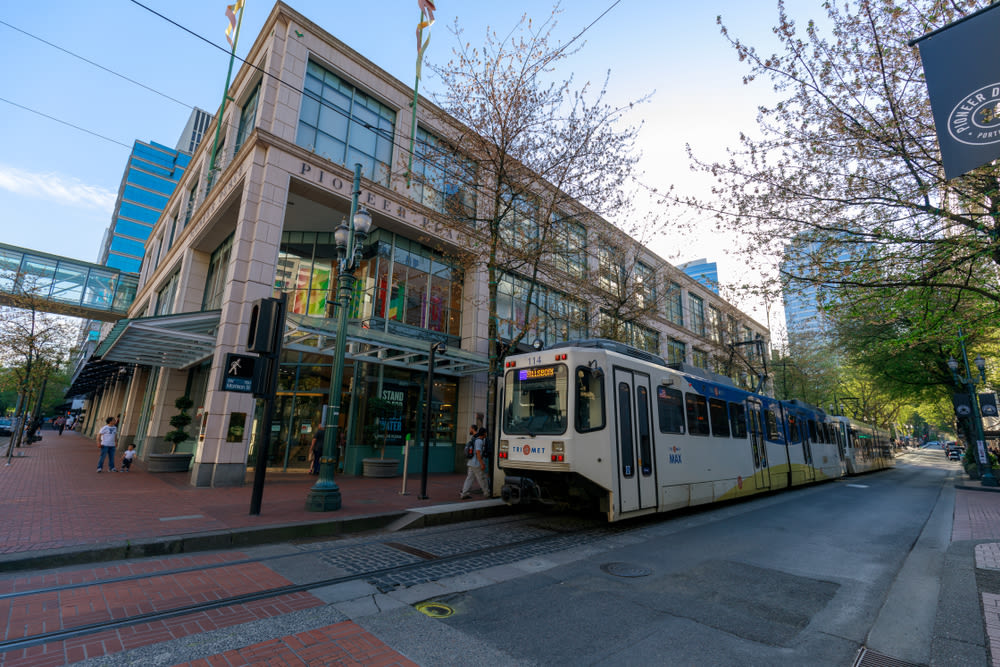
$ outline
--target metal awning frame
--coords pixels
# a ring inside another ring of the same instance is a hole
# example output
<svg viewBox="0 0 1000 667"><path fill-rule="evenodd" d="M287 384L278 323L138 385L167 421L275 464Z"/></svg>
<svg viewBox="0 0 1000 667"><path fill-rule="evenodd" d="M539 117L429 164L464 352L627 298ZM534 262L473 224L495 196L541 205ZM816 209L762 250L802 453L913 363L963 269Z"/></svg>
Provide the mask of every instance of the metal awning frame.
<svg viewBox="0 0 1000 667"><path fill-rule="evenodd" d="M346 335L347 351L344 358L351 360L385 365L423 373L427 372L431 341L412 338L375 329L366 328L349 322ZM315 353L333 356L337 332L333 320L291 314L287 317L284 344L285 349ZM459 377L472 375L487 371L489 366L487 357L448 346L445 352L435 355L434 374Z"/></svg>
<svg viewBox="0 0 1000 667"><path fill-rule="evenodd" d="M214 310L120 320L97 348L93 357L106 361L118 361L150 366L183 369L189 368L211 358L216 348L216 333L221 316L221 310Z"/></svg>

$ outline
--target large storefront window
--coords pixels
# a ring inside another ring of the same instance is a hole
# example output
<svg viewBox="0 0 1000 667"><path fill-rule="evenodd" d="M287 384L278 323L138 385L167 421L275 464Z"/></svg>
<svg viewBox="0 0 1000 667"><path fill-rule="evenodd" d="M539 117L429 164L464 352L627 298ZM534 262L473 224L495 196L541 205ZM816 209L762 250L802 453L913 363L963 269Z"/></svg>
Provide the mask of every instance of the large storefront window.
<svg viewBox="0 0 1000 667"><path fill-rule="evenodd" d="M510 274L504 274L497 288L497 300L498 332L501 338L512 339L527 324L530 339L540 337L548 344L587 337L587 311L585 303L536 284L533 289L530 281Z"/></svg>
<svg viewBox="0 0 1000 667"><path fill-rule="evenodd" d="M310 61L307 68L296 143L335 163L352 166L356 163L362 163L364 176L387 187L390 179L395 115L393 110L314 62Z"/></svg>

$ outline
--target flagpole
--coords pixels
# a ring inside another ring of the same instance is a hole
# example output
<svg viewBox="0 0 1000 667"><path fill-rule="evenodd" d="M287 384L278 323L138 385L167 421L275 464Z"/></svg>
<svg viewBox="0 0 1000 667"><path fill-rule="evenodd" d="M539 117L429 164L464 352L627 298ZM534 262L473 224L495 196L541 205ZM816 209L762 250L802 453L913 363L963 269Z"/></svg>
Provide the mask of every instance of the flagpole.
<svg viewBox="0 0 1000 667"><path fill-rule="evenodd" d="M410 189L413 171L413 160L417 127L417 109L419 84L424 54L429 43L430 37L422 41L422 32L425 27L429 29L434 22L433 12L436 8L432 0L417 0L421 10L417 31L417 39L418 55L416 65L416 74L413 98L411 102L412 111L411 124L411 134L408 161L408 166L406 174L406 186ZM427 9L425 15L425 6Z"/></svg>
<svg viewBox="0 0 1000 667"><path fill-rule="evenodd" d="M231 82L231 78L242 20L244 12L245 0L237 2L239 10L239 14L232 44L231 54L224 91L217 118L216 129L210 160L208 175L210 188L214 181L216 157L221 130L223 114L228 96L228 91Z"/></svg>

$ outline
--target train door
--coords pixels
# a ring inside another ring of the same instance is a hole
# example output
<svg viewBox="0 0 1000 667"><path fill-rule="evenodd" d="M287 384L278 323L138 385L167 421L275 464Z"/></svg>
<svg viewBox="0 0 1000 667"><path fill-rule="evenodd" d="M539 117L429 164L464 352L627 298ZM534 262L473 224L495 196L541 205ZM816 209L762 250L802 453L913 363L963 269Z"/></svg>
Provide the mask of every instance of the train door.
<svg viewBox="0 0 1000 667"><path fill-rule="evenodd" d="M804 476L806 481L815 481L816 477L816 472L814 464L812 451L810 433L808 425L809 421L808 417L800 413L797 418L803 452L804 468Z"/></svg>
<svg viewBox="0 0 1000 667"><path fill-rule="evenodd" d="M657 506L655 466L653 455L652 404L649 375L615 367L614 374L615 389L616 441L613 445L617 455L619 513Z"/></svg>
<svg viewBox="0 0 1000 667"><path fill-rule="evenodd" d="M770 473L767 455L767 450L761 411L760 401L748 400L747 405L749 438L752 450L752 457L754 465L754 478L757 490L763 490L770 489Z"/></svg>

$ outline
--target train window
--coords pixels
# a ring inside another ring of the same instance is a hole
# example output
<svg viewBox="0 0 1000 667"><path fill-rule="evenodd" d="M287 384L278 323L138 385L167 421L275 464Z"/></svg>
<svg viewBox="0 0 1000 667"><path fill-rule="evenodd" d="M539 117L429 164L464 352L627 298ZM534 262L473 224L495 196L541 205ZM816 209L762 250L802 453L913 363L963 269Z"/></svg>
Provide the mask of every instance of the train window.
<svg viewBox="0 0 1000 667"><path fill-rule="evenodd" d="M794 443L800 440L798 425L796 417L792 415L788 416L789 428L789 438L790 442Z"/></svg>
<svg viewBox="0 0 1000 667"><path fill-rule="evenodd" d="M810 439L815 442L819 440L817 433L816 422L812 419L808 419L808 425L809 429Z"/></svg>
<svg viewBox="0 0 1000 667"><path fill-rule="evenodd" d="M657 389L657 403L659 422L659 429L661 433L684 433L685 430L681 391L660 385Z"/></svg>
<svg viewBox="0 0 1000 667"><path fill-rule="evenodd" d="M619 444L623 477L632 477L635 472L634 461L631 395L629 383L621 382L618 387L619 427L620 425Z"/></svg>
<svg viewBox="0 0 1000 667"><path fill-rule="evenodd" d="M730 433L726 402L718 399L709 399L709 411L712 434L717 437L729 437Z"/></svg>
<svg viewBox="0 0 1000 667"><path fill-rule="evenodd" d="M746 415L744 405L735 403L728 403L729 410L732 436L735 438L746 438L747 434Z"/></svg>
<svg viewBox="0 0 1000 667"><path fill-rule="evenodd" d="M557 435L565 433L568 397L568 373L565 365L558 364L510 370L505 377L505 388L504 393L506 400L503 419L504 431L509 434L548 435Z"/></svg>
<svg viewBox="0 0 1000 667"><path fill-rule="evenodd" d="M576 372L576 397L575 424L577 432L588 432L604 429L606 422L604 392L604 379L603 374L597 375L590 367L577 367Z"/></svg>
<svg viewBox="0 0 1000 667"><path fill-rule="evenodd" d="M774 441L782 441L783 439L778 430L777 419L775 413L772 409L765 410L765 415L767 431L767 439Z"/></svg>
<svg viewBox="0 0 1000 667"><path fill-rule="evenodd" d="M640 457L639 464L643 476L650 476L652 472L651 435L649 424L649 404L648 393L646 387L639 386L636 391L637 397L637 412L639 440L639 453Z"/></svg>
<svg viewBox="0 0 1000 667"><path fill-rule="evenodd" d="M688 431L689 435L709 435L710 431L708 416L707 402L705 397L690 393L686 393L685 397Z"/></svg>

